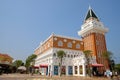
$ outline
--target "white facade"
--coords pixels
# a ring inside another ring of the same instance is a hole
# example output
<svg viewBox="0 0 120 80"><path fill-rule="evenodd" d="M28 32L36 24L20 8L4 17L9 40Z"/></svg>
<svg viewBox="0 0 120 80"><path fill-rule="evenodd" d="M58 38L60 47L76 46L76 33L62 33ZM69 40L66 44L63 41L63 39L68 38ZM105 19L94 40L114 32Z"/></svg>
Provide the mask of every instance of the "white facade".
<svg viewBox="0 0 120 80"><path fill-rule="evenodd" d="M51 74L54 75L58 75L59 70L58 68L60 67L58 67L60 60L59 62L59 58L57 58L57 54L56 52L60 50L63 50L66 54L66 55L63 59L62 66L64 67L65 71L64 70L65 75L69 75L80 76L85 76L85 59L84 55L82 51L75 50L63 49L56 48L52 48L50 49L44 53L43 52L40 56L38 55L37 59L36 57L35 66L39 66L39 68L42 68L43 65L43 68L46 68L46 70L44 69L43 71L40 69L41 74L44 75L48 75L48 72L51 76ZM57 67L56 73L55 71L55 67ZM71 71L70 69L71 67Z"/></svg>

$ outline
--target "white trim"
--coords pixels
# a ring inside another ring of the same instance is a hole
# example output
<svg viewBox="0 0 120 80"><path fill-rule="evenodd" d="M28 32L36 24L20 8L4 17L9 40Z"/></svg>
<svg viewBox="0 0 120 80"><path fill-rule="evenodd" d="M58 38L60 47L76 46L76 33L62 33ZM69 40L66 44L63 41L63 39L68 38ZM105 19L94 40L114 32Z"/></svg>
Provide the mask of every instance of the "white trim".
<svg viewBox="0 0 120 80"><path fill-rule="evenodd" d="M82 40L78 38L65 36L61 35L54 34L54 36L64 38L75 40L82 41Z"/></svg>
<svg viewBox="0 0 120 80"><path fill-rule="evenodd" d="M72 37L65 36L59 35L52 33L47 39L42 42L41 41L39 45L34 51L36 50L43 45L44 45L44 43L48 41L51 37L57 37L69 39L75 40L82 41L81 39Z"/></svg>
<svg viewBox="0 0 120 80"><path fill-rule="evenodd" d="M95 20L91 20L90 22L86 23L81 26L81 30L79 32L78 30L78 35L84 36L89 33L100 33L104 34L108 32L108 28L107 28L102 24L103 23Z"/></svg>

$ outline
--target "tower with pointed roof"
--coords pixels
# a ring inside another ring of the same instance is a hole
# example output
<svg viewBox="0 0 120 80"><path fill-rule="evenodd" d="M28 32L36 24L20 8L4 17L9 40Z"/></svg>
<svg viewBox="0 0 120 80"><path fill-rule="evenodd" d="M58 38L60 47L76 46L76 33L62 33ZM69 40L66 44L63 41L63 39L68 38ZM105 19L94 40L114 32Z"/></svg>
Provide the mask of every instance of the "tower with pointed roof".
<svg viewBox="0 0 120 80"><path fill-rule="evenodd" d="M96 60L96 63L101 64L103 64L105 69L109 68L108 66L108 62L104 59L102 55L103 53L103 52L107 51L106 45L105 34L106 33L108 32L108 28L106 28L96 15L92 9L93 8L89 8L86 16L84 20L84 22L82 26L81 25L81 29L82 30L78 31L78 35L81 36L84 43L84 50L91 50L93 54L93 58Z"/></svg>

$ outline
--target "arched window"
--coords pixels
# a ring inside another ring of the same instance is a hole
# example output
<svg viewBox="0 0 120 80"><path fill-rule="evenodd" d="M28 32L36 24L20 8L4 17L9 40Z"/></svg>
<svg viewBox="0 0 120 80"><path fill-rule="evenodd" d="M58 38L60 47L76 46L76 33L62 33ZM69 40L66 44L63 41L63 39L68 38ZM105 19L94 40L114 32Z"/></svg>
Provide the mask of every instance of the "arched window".
<svg viewBox="0 0 120 80"><path fill-rule="evenodd" d="M76 45L77 50L78 49L80 48L80 44L78 42Z"/></svg>
<svg viewBox="0 0 120 80"><path fill-rule="evenodd" d="M54 53L53 56L56 57L56 53Z"/></svg>
<svg viewBox="0 0 120 80"><path fill-rule="evenodd" d="M70 42L68 42L67 46L68 48L72 48L72 43Z"/></svg>
<svg viewBox="0 0 120 80"><path fill-rule="evenodd" d="M62 41L58 41L58 46L62 46L61 47L63 46L63 42Z"/></svg>
<svg viewBox="0 0 120 80"><path fill-rule="evenodd" d="M76 55L73 56L76 57Z"/></svg>
<svg viewBox="0 0 120 80"><path fill-rule="evenodd" d="M66 57L66 54L63 56Z"/></svg>
<svg viewBox="0 0 120 80"><path fill-rule="evenodd" d="M68 55L68 59L70 57L69 53Z"/></svg>

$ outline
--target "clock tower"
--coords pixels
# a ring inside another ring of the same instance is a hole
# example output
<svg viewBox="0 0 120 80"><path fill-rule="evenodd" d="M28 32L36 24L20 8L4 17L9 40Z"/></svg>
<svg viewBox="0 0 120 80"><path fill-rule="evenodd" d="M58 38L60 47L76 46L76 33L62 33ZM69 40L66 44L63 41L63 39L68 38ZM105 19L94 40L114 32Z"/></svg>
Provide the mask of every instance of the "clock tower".
<svg viewBox="0 0 120 80"><path fill-rule="evenodd" d="M103 24L98 18L94 12L91 8L89 8L83 24L81 27L81 29L82 30L78 31L78 35L81 36L84 43L84 50L90 50L92 51L92 55L95 60L97 61L94 61L98 64L103 64L105 69L109 68L108 66L108 62L105 60L103 56L102 57L103 52L107 51L105 36L106 35L104 34L108 32L108 28L106 28Z"/></svg>

